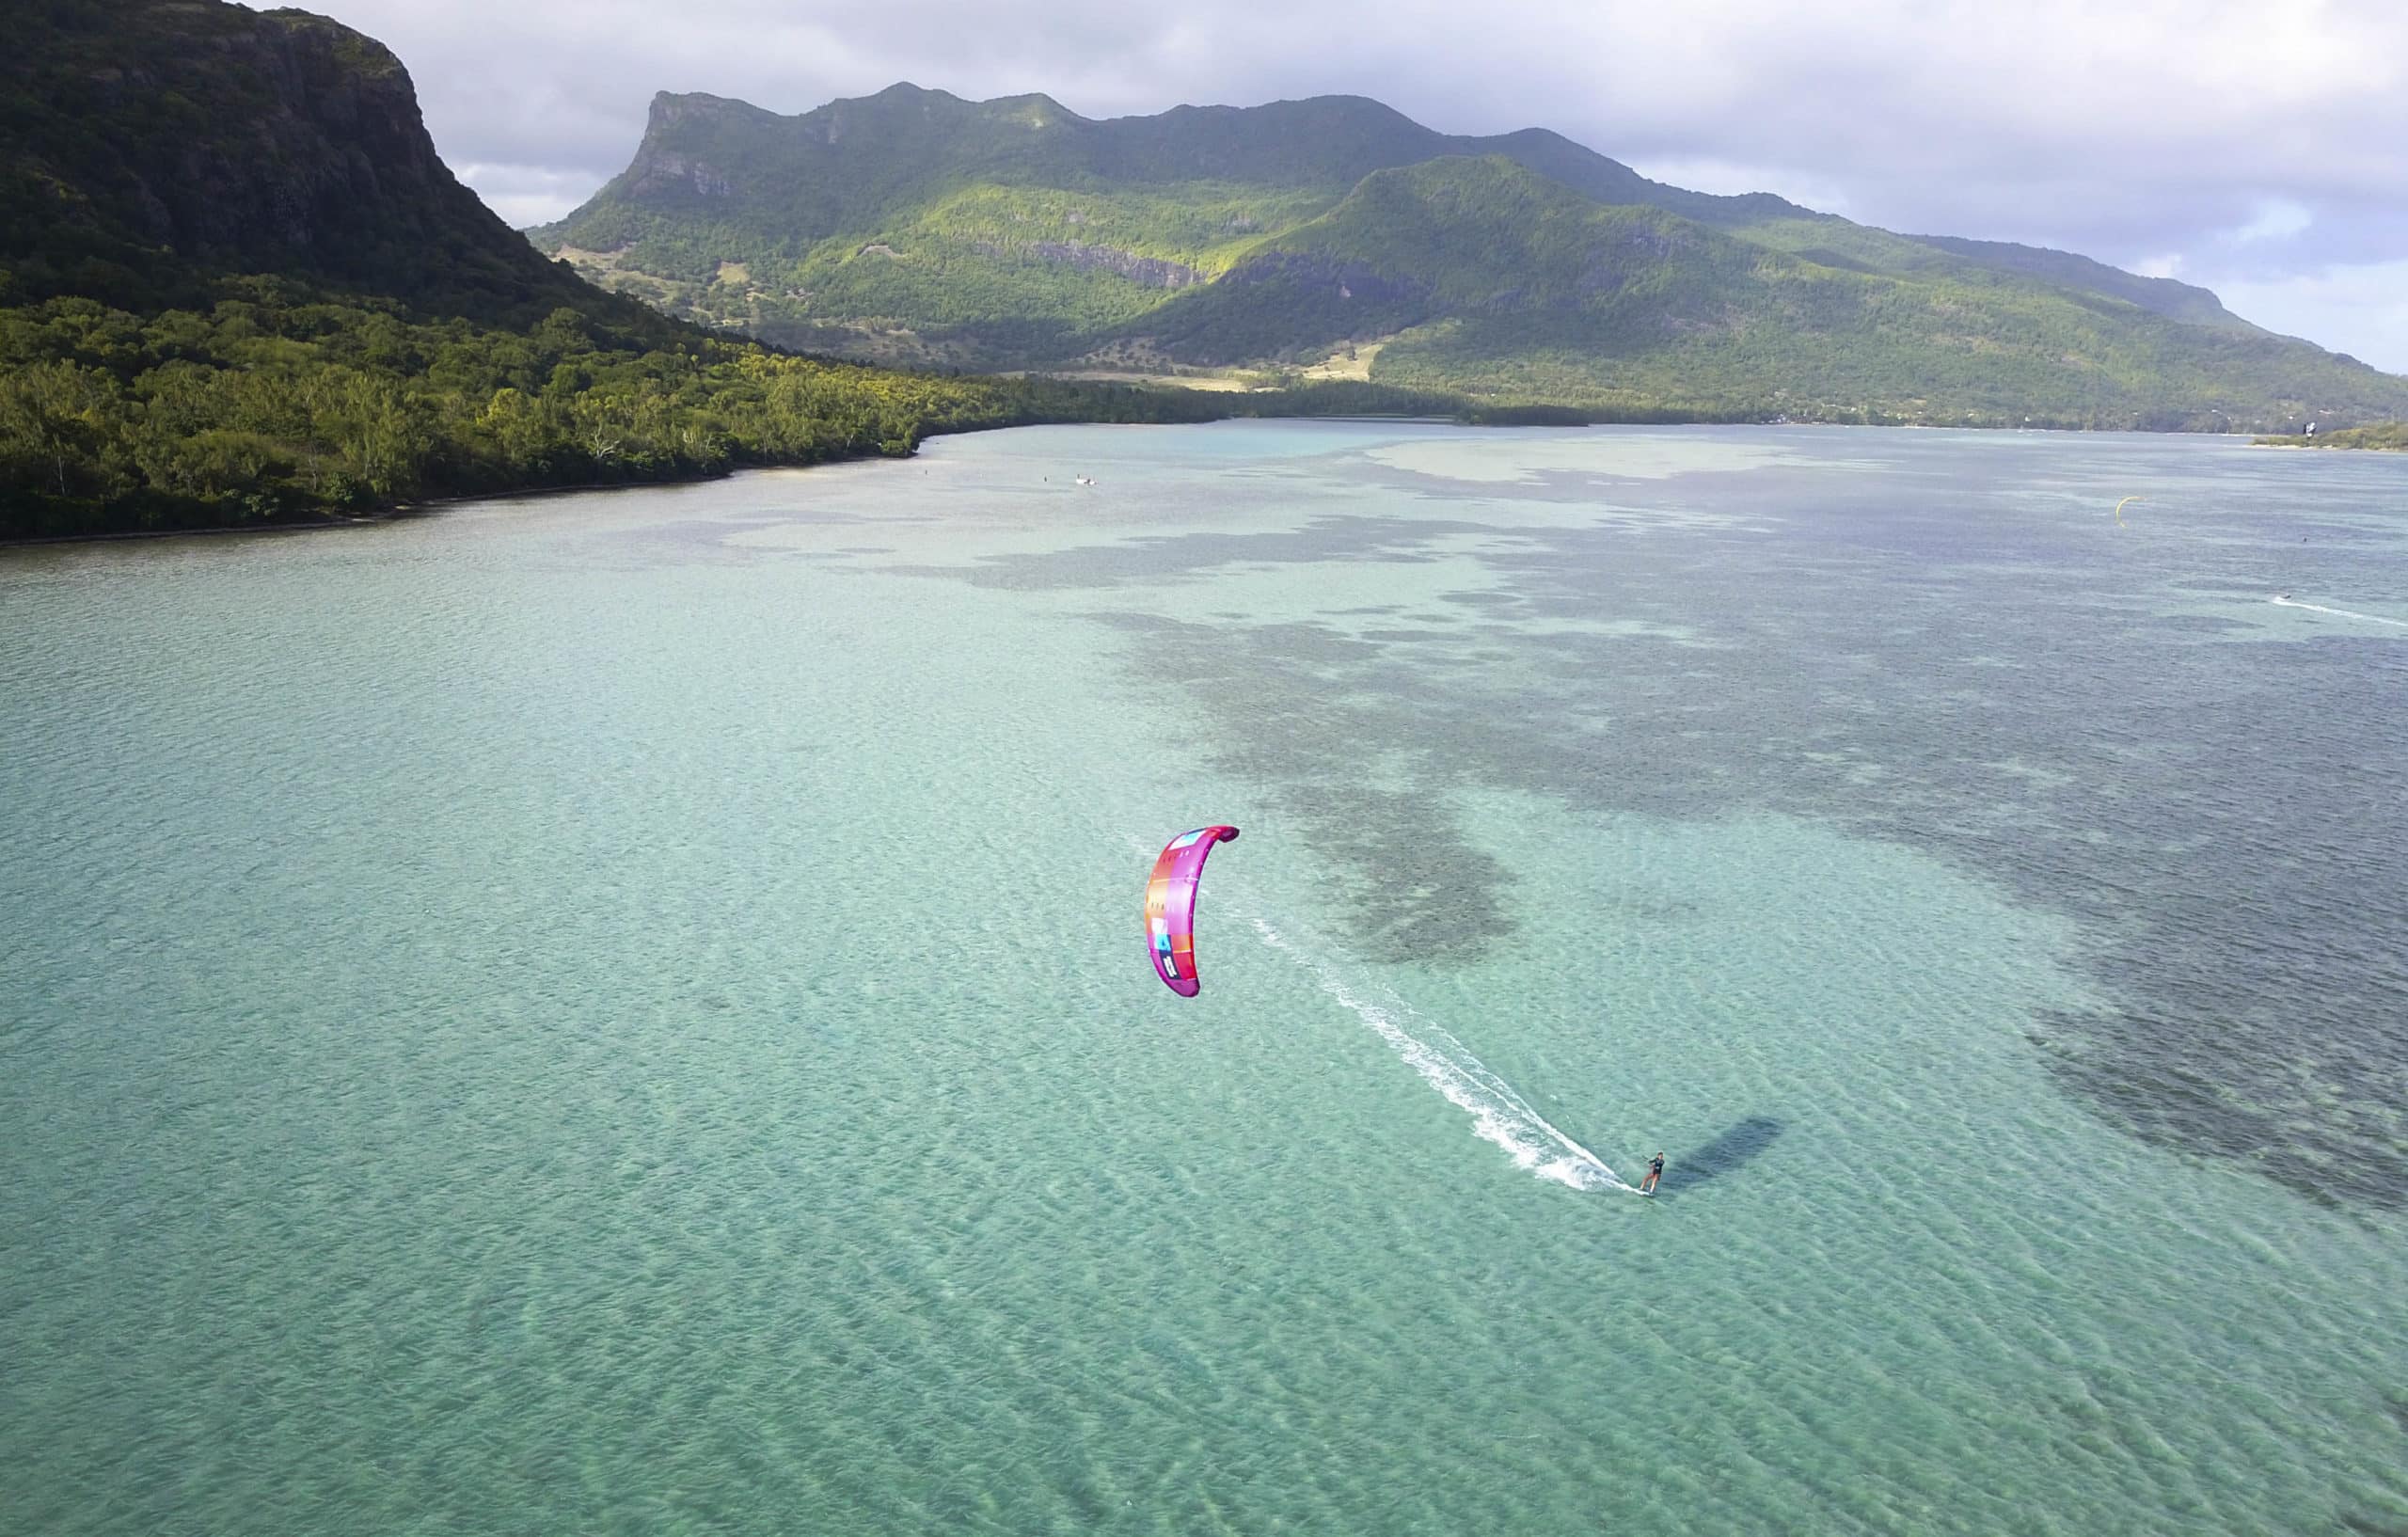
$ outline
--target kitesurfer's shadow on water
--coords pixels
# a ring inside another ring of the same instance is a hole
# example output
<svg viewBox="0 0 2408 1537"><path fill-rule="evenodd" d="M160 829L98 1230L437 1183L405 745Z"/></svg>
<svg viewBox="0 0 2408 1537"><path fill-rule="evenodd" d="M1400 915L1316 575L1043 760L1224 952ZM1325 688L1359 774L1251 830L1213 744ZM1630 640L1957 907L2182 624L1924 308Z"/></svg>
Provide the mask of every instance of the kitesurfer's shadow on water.
<svg viewBox="0 0 2408 1537"><path fill-rule="evenodd" d="M1784 1122L1768 1117L1748 1117L1719 1134L1712 1141L1689 1152L1672 1156L1668 1161L1665 1178L1657 1192L1658 1198L1676 1196L1706 1182L1740 1169L1770 1147L1784 1130Z"/></svg>

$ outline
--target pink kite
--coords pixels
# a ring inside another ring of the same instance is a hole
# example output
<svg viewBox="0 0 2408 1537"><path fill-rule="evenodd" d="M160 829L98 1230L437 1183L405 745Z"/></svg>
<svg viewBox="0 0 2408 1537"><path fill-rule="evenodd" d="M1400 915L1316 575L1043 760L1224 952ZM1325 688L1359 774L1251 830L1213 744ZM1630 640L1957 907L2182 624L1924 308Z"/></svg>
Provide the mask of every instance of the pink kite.
<svg viewBox="0 0 2408 1537"><path fill-rule="evenodd" d="M1193 916L1197 879L1213 844L1238 838L1238 828L1217 824L1183 833L1167 842L1158 858L1147 886L1145 911L1149 956L1162 981L1180 996L1195 997L1199 990L1194 950Z"/></svg>

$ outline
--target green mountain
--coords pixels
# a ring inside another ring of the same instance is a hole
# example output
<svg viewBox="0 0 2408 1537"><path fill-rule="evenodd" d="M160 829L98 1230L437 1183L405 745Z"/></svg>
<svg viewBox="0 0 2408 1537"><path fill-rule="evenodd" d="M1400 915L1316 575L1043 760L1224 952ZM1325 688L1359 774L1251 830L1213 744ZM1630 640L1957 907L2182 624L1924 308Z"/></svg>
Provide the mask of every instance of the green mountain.
<svg viewBox="0 0 2408 1537"><path fill-rule="evenodd" d="M1635 407L1671 403L1710 416L1737 404L1821 417L2167 427L2210 423L2242 400L2304 401L2355 385L2362 410L2408 394L2408 382L2349 365L2307 345L2240 326L2201 326L2138 310L2125 300L1982 272L1898 277L1805 261L1650 207L1597 204L1513 163L1494 158L1440 160L1371 174L1331 212L1259 244L1215 283L1179 294L1146 319L1156 345L1170 357L1230 363L1281 348L1318 354L1368 335L1389 335L1376 377L1406 388L1456 388L1479 396Z"/></svg>
<svg viewBox="0 0 2408 1537"><path fill-rule="evenodd" d="M1717 197L1667 186L1543 129L1482 138L1439 135L1368 99L1338 97L1095 121L1038 95L983 102L899 86L789 118L716 97L660 95L631 166L569 218L530 235L602 283L700 322L844 355L994 368L1104 368L1142 372L1302 366L1495 403L1552 403L1595 411L2200 427L2283 424L2312 412L2338 421L2400 415L2408 382L2233 317L2208 291L2036 247L1880 231L1765 195Z"/></svg>
<svg viewBox="0 0 2408 1537"><path fill-rule="evenodd" d="M258 12L214 0L36 0L13 8L0 71L0 537L292 520L435 495L710 474L737 465L805 463L843 454L909 452L923 433L1014 421L1195 413L1193 404L1085 385L919 377L780 356L749 341L713 337L594 286L538 253L452 177L424 132L407 73L389 51L338 24L296 10Z"/></svg>

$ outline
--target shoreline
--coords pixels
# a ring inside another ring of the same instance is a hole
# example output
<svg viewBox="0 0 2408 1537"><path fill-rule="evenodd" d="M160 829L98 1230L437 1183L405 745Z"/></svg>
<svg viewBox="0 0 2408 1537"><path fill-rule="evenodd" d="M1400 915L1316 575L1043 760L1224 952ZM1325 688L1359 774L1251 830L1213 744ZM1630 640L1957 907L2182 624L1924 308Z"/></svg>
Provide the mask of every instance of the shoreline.
<svg viewBox="0 0 2408 1537"><path fill-rule="evenodd" d="M150 530L133 530L0 539L0 551L63 546L194 537L264 536L383 526L440 513L445 508L473 503L526 499L562 495L696 485L759 471L813 469L831 465L867 463L893 458L882 453L840 455L795 465L742 465L704 475L658 480L594 482L423 498L368 514L325 515L304 520ZM1695 421L1562 423L1465 422L1457 417L1382 414L1301 415L1222 418L1197 422L1027 422L929 434L924 440L1037 426L1117 426L1203 425L1230 420L1370 423L1424 426L1464 425L1483 431L1631 428L1652 430L1684 427L1766 429L1807 427L1846 430L1942 430L2050 436L2128 436L2131 430L2067 428L1936 428L1921 424L1882 424L1804 421ZM2177 432L2142 435L2177 438L2247 437L2245 434ZM2258 442L2251 446L2279 448L2322 445Z"/></svg>
<svg viewBox="0 0 2408 1537"><path fill-rule="evenodd" d="M439 514L444 508L480 502L527 499L560 495L703 484L753 470L812 468L827 464L856 463L885 456L862 455L795 466L746 466L711 474L665 480L593 482L570 485L542 486L419 499L373 513L323 516L303 520L51 535L0 540L0 550L137 540L280 534L381 526Z"/></svg>
<svg viewBox="0 0 2408 1537"><path fill-rule="evenodd" d="M119 531L80 534L60 534L0 540L0 550L56 546L173 538L185 536L260 535L293 533L387 523L415 515L415 504L379 514L294 521L153 530Z"/></svg>

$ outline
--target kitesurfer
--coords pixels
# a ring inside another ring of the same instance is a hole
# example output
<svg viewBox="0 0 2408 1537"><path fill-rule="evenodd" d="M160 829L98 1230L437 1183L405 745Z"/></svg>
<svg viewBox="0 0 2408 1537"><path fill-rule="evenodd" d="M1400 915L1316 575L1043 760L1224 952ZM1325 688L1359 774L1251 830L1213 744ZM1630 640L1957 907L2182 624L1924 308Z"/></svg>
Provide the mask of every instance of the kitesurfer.
<svg viewBox="0 0 2408 1537"><path fill-rule="evenodd" d="M1651 1196L1655 1194L1665 1165L1665 1154L1659 1150L1651 1161L1640 1186L1640 1193Z"/></svg>

